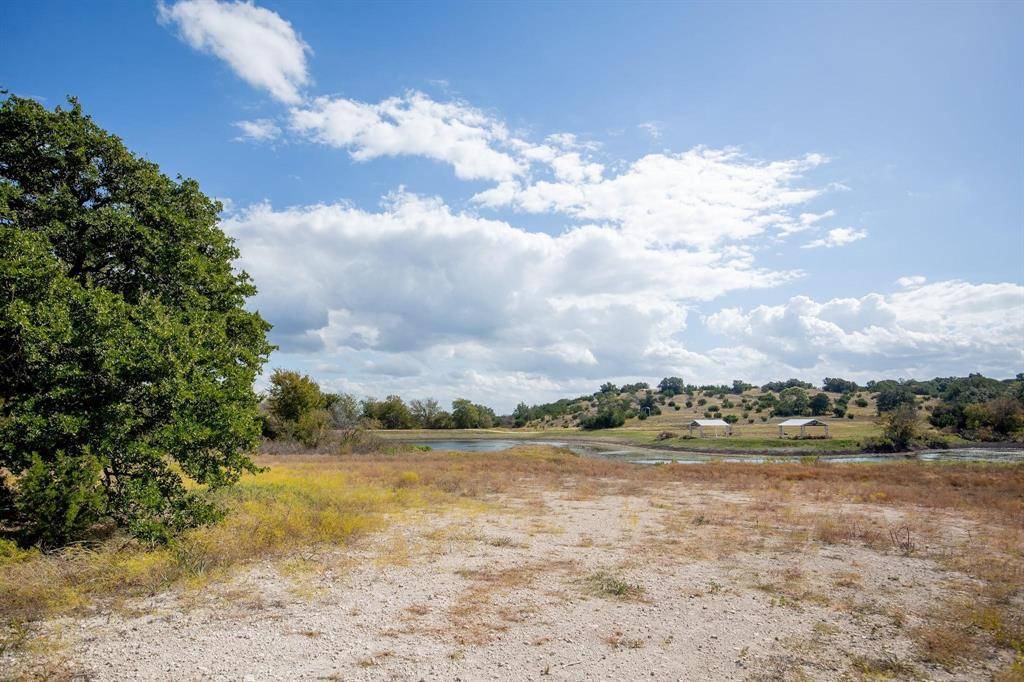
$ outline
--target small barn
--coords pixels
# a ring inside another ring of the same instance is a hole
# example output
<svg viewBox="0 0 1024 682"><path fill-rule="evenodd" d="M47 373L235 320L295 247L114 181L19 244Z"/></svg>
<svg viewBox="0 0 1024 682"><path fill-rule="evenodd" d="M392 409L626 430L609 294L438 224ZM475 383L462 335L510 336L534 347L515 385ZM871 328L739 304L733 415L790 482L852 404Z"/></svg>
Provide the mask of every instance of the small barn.
<svg viewBox="0 0 1024 682"><path fill-rule="evenodd" d="M827 423L821 420L813 418L799 418L797 419L788 419L778 424L780 438L785 438L785 428L799 428L799 437L803 438L807 436L806 431L807 427L824 427L824 437L829 438L829 427Z"/></svg>
<svg viewBox="0 0 1024 682"><path fill-rule="evenodd" d="M698 429L699 436L703 438L705 435L705 428L711 428L713 436L720 436L719 429L723 429L726 435L732 435L732 425L722 419L695 419L689 425L689 433L692 437L695 428Z"/></svg>

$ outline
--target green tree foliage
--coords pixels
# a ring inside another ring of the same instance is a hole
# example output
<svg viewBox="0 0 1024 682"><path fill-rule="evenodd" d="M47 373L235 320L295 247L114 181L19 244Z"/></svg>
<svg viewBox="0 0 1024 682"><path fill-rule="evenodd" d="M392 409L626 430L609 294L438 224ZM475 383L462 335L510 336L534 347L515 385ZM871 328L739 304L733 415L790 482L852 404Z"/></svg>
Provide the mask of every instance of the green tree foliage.
<svg viewBox="0 0 1024 682"><path fill-rule="evenodd" d="M458 399L452 402L452 419L453 427L461 429L482 428L489 428L493 425L496 418L493 410L483 405L475 404L465 399Z"/></svg>
<svg viewBox="0 0 1024 682"><path fill-rule="evenodd" d="M648 390L640 399L638 403L638 413L645 417L653 415L662 414L657 400L652 392Z"/></svg>
<svg viewBox="0 0 1024 682"><path fill-rule="evenodd" d="M646 390L650 388L648 382L637 382L630 384L626 384L621 387L621 392L633 394L641 390Z"/></svg>
<svg viewBox="0 0 1024 682"><path fill-rule="evenodd" d="M913 405L916 401L915 394L907 387L900 385L888 386L881 389L876 396L876 407L879 414L891 411L904 404L908 404Z"/></svg>
<svg viewBox="0 0 1024 682"><path fill-rule="evenodd" d="M416 424L412 414L400 396L396 395L389 395L382 402L370 397L363 401L363 416L380 428L387 429L412 429Z"/></svg>
<svg viewBox="0 0 1024 682"><path fill-rule="evenodd" d="M444 424L450 421L450 415L440 407L438 401L432 398L410 400L409 409L415 425L420 428L431 429L445 428Z"/></svg>
<svg viewBox="0 0 1024 682"><path fill-rule="evenodd" d="M591 430L621 427L625 422L625 417L622 411L609 406L601 409L597 413L587 416L580 420L580 426L585 430Z"/></svg>
<svg viewBox="0 0 1024 682"><path fill-rule="evenodd" d="M400 396L396 395L389 395L379 405L377 418L379 419L383 427L387 429L408 429L415 427L415 421L409 409Z"/></svg>
<svg viewBox="0 0 1024 682"><path fill-rule="evenodd" d="M245 471L256 469L247 455L260 438L257 399L251 384L272 350L265 337L270 325L243 305L256 291L245 273L232 270L238 251L217 224L221 205L204 195L195 181L167 178L157 166L128 152L121 140L98 127L75 101L51 111L32 100L9 96L0 103L0 464L17 482L3 494L13 499L0 523L24 542L53 546L84 537L98 525L112 523L141 538L164 540L176 531L215 519L216 511L202 492L186 487L183 476L214 488L232 483Z"/></svg>
<svg viewBox="0 0 1024 682"><path fill-rule="evenodd" d="M682 393L685 391L686 387L684 380L679 377L665 377L659 382L658 387L659 391L664 395L671 397Z"/></svg>
<svg viewBox="0 0 1024 682"><path fill-rule="evenodd" d="M795 387L792 387L782 390L776 403L773 408L773 414L779 416L794 416L809 415L811 411L810 404L810 398L803 388Z"/></svg>
<svg viewBox="0 0 1024 682"><path fill-rule="evenodd" d="M522 402L520 402L514 410L512 416L514 425L517 427L522 427L531 419L529 406Z"/></svg>
<svg viewBox="0 0 1024 682"><path fill-rule="evenodd" d="M322 393L318 384L310 377L291 370L275 369L271 376L266 405L269 412L269 435L274 438L286 438L296 440L309 447L315 447L322 441L331 425L331 414L328 407L335 399Z"/></svg>
<svg viewBox="0 0 1024 682"><path fill-rule="evenodd" d="M892 444L894 451L904 451L908 449L918 435L918 421L917 412L913 404L903 403L888 412L884 421L883 430L883 437Z"/></svg>
<svg viewBox="0 0 1024 682"><path fill-rule="evenodd" d="M849 380L838 378L826 377L823 382L822 390L834 393L851 393L857 391L860 387L854 382Z"/></svg>
<svg viewBox="0 0 1024 682"><path fill-rule="evenodd" d="M831 401L826 393L818 393L809 399L809 405L812 415L816 416L820 416L828 414L832 406Z"/></svg>
<svg viewBox="0 0 1024 682"><path fill-rule="evenodd" d="M762 391L766 391L781 392L786 389L791 388L812 389L813 387L810 383L799 380L799 379L792 378L785 381L781 381L769 382L761 387Z"/></svg>
<svg viewBox="0 0 1024 682"><path fill-rule="evenodd" d="M731 392L736 395L741 395L746 391L754 388L752 384L747 383L737 379L733 381L732 386Z"/></svg>
<svg viewBox="0 0 1024 682"><path fill-rule="evenodd" d="M268 391L267 406L272 416L282 422L295 423L303 416L315 410L324 409L328 406L328 398L312 378L294 371L279 369L275 369L270 378L270 387Z"/></svg>

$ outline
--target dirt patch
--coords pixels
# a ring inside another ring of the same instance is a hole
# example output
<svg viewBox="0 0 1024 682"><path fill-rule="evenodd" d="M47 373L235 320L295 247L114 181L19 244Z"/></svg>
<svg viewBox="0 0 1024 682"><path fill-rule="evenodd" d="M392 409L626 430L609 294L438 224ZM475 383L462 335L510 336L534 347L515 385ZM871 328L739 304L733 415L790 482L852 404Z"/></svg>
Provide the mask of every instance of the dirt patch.
<svg viewBox="0 0 1024 682"><path fill-rule="evenodd" d="M588 480L558 489L526 483L487 497L493 511L412 512L386 532L343 549L320 549L286 563L265 563L202 592L179 589L134 604L130 610L51 622L45 628L67 638L65 668L95 679L336 679L355 680L406 679L838 679L878 678L985 679L1012 664L1012 652L997 645L951 661L927 655L927 646L957 646L961 633L938 629L920 638L922 628L936 628L930 611L955 594L969 594L978 581L923 549L949 547L977 529L952 515L929 512L929 532L911 530L909 549L885 529L919 526L918 512L863 503L783 500L759 491L711 490L686 482L660 482L633 489L627 480Z"/></svg>

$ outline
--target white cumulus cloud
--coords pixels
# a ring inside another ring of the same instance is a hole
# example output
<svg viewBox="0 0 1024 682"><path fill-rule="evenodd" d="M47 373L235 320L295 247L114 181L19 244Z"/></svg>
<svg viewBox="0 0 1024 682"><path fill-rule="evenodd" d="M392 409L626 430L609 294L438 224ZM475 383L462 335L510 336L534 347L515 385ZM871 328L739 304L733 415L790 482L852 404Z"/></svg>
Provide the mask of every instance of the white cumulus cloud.
<svg viewBox="0 0 1024 682"><path fill-rule="evenodd" d="M824 162L824 157L812 154L801 159L770 162L753 161L736 151L698 148L678 154L651 154L638 159L617 175L610 177L595 173L561 177L524 184L508 182L476 195L475 201L484 206L494 207L509 206L528 213L562 213L578 219L612 223L634 237L648 242L668 245L679 244L707 247L723 241L749 239L773 227L784 232L799 221L790 214L791 209L821 195L824 190L795 187L794 183L806 171Z"/></svg>
<svg viewBox="0 0 1024 682"><path fill-rule="evenodd" d="M226 62L238 76L253 86L266 90L276 99L289 104L296 104L302 100L301 90L309 81L306 57L311 50L289 23L274 12L257 6L250 2L217 2L213 0L182 0L170 5L158 4L158 16L161 22L176 26L182 39L197 50L212 54Z"/></svg>
<svg viewBox="0 0 1024 682"><path fill-rule="evenodd" d="M1024 365L1024 287L1011 283L974 284L955 279L927 284L914 279L913 287L887 295L874 293L854 298L837 298L822 302L800 295L781 305L756 307L748 311L737 308L724 309L706 319L709 328L742 342L784 368L798 371L814 368L833 372L846 371L866 377L888 376L923 377L978 371L1000 376L1012 375Z"/></svg>
<svg viewBox="0 0 1024 682"><path fill-rule="evenodd" d="M377 367L407 366L431 368L430 375L417 381L429 382L453 372L472 371L479 376L516 376L519 372L568 385L609 376L643 375L660 371L651 352L666 345L678 345L691 306L733 290L773 286L792 279L799 273L755 268L748 259L706 250L653 248L610 226L583 226L556 236L524 230L504 222L456 212L439 200L398 193L377 213L337 203L278 210L264 203L232 214L223 225L239 242L243 267L253 275L260 291L254 303L275 325L274 340L293 353L305 352L349 367L348 380L370 384L366 361Z"/></svg>
<svg viewBox="0 0 1024 682"><path fill-rule="evenodd" d="M524 164L509 154L497 148L508 140L509 135L504 125L478 110L458 102L437 102L420 92L410 92L400 97L392 97L375 104L337 97L319 97L306 106L291 109L291 125L294 130L311 140L335 147L348 149L353 159L363 161L383 156L413 155L422 156L451 164L460 179L506 180L524 172Z"/></svg>

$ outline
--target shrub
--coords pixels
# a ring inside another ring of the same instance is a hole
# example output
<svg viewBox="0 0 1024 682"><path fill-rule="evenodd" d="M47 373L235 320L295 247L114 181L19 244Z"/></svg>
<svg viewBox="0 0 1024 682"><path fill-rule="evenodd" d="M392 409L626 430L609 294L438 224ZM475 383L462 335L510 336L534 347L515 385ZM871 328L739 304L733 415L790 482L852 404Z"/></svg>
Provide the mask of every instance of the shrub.
<svg viewBox="0 0 1024 682"><path fill-rule="evenodd" d="M292 437L307 447L313 448L321 444L328 432L330 425L330 413L323 409L317 409L303 414L293 426Z"/></svg>
<svg viewBox="0 0 1024 682"><path fill-rule="evenodd" d="M339 443L339 454L365 454L382 450L385 444L383 440L362 428L355 428L344 431L341 435Z"/></svg>
<svg viewBox="0 0 1024 682"><path fill-rule="evenodd" d="M861 408L866 408L869 404L867 400L859 397L855 401L855 405Z"/></svg>
<svg viewBox="0 0 1024 682"><path fill-rule="evenodd" d="M809 405L812 415L817 416L821 416L827 414L831 407L831 401L828 395L824 393L819 393L810 398Z"/></svg>
<svg viewBox="0 0 1024 682"><path fill-rule="evenodd" d="M609 408L605 408L593 415L588 416L581 419L580 424L581 428L588 430L592 430L608 428L614 428L622 426L625 422L624 414L618 410ZM647 415L641 414L640 418L645 419Z"/></svg>
<svg viewBox="0 0 1024 682"><path fill-rule="evenodd" d="M861 442L865 450L879 452L901 452L909 450L911 445L918 439L917 415L913 405L909 404L903 404L886 414L883 425L882 435L878 437L870 437Z"/></svg>
<svg viewBox="0 0 1024 682"><path fill-rule="evenodd" d="M726 422L730 424L734 424L739 421L739 417L734 414L729 414L723 418Z"/></svg>

